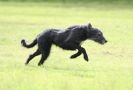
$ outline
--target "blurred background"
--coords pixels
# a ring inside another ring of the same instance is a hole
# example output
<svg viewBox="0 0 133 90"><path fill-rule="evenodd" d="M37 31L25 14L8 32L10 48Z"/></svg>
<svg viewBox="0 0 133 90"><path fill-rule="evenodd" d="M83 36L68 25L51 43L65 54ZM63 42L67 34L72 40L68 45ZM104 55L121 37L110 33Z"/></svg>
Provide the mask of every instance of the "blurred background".
<svg viewBox="0 0 133 90"><path fill-rule="evenodd" d="M133 0L0 0L0 90L132 90L133 88ZM88 62L84 61L82 55L72 61L69 57L77 51L66 51L59 48L53 45L50 56L42 67L38 67L37 64L40 58L40 56L33 59L27 67L24 64L28 55L34 52L37 48L27 49L23 48L20 43L21 39L25 39L30 42L40 33L50 28L58 28L62 30L70 26L75 25L82 25L91 23L93 27L99 28L101 30L108 41L107 45L100 45L94 42L89 40L85 41L82 45L86 50L89 56L90 61Z"/></svg>

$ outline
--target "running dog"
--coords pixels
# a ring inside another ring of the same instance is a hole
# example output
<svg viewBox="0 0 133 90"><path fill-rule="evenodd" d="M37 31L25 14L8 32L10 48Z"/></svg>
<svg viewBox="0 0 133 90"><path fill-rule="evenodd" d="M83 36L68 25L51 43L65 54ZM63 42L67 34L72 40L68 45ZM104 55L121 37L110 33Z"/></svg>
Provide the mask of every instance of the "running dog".
<svg viewBox="0 0 133 90"><path fill-rule="evenodd" d="M86 25L79 25L71 26L63 30L55 29L48 29L43 32L36 37L33 41L33 42L29 44L28 45L24 39L22 40L21 41L22 46L27 48L31 48L35 46L36 45L38 45L38 48L33 54L29 55L29 56L26 62L25 61L26 66L35 56L41 55L41 59L38 64L38 66L43 65L44 61L46 61L50 53L51 47L53 44L65 50L76 50L77 48L78 52L74 54L70 57L72 59L77 57L81 55L82 53L84 58L87 62L89 60L86 51L82 46L81 48L81 42L82 42L88 39L92 40L100 44L105 44L107 41L104 37L102 32L98 29L93 27L92 26L90 23Z"/></svg>

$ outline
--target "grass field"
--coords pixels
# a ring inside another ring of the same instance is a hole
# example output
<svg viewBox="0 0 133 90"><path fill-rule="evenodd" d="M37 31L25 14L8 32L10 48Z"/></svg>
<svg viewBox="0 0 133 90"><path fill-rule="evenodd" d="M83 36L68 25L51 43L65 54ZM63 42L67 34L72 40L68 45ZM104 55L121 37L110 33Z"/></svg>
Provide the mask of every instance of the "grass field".
<svg viewBox="0 0 133 90"><path fill-rule="evenodd" d="M28 2L26 3L4 2L0 2L0 90L132 90L133 88L133 6L124 3L120 4L111 4L87 3L74 5L74 3L69 4L69 3L64 4L60 3L32 3ZM27 49L21 47L20 42L21 39L24 38L30 42L34 39L35 36L44 30L48 28L65 28L71 25L80 24L86 24L90 21L94 27L98 27L102 30L106 37L109 42L103 46L93 42L89 41L84 42L82 46L86 48L88 55L89 53L90 62L85 62L81 56L73 60L69 59L70 55L74 54L74 51L64 51L57 47L53 46L50 56L43 66L39 67L36 65L41 57L37 57L27 66L25 66L24 63L29 54L33 52L37 48L27 50Z"/></svg>

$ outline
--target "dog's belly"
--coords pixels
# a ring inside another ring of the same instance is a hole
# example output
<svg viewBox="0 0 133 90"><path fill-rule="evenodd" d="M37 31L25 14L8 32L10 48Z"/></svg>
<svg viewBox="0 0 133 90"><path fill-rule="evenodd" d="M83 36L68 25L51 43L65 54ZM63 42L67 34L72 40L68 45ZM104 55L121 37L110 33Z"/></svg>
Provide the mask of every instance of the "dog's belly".
<svg viewBox="0 0 133 90"><path fill-rule="evenodd" d="M70 45L64 44L66 45L57 45L60 47L65 50L76 50L76 48Z"/></svg>
<svg viewBox="0 0 133 90"><path fill-rule="evenodd" d="M70 48L66 47L60 47L63 48L65 50L75 50L77 49L73 48L68 47Z"/></svg>
<svg viewBox="0 0 133 90"><path fill-rule="evenodd" d="M60 39L56 40L57 41L52 43L59 47L65 50L76 50L76 49L73 45L66 43L64 43L64 39L63 39L58 40Z"/></svg>

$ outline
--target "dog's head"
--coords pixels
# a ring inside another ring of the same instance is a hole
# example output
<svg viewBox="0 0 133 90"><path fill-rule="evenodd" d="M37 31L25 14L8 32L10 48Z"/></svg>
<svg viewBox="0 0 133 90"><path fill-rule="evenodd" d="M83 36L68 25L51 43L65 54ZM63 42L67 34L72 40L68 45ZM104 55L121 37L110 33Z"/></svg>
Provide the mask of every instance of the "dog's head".
<svg viewBox="0 0 133 90"><path fill-rule="evenodd" d="M107 41L104 37L102 32L98 29L97 28L93 28L91 24L89 23L87 27L87 32L88 30L87 35L88 39L92 40L99 43L99 44L103 44L107 43Z"/></svg>

